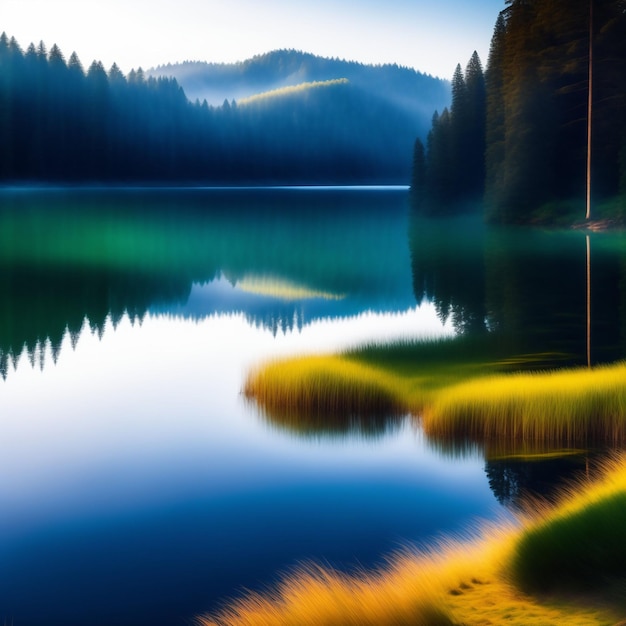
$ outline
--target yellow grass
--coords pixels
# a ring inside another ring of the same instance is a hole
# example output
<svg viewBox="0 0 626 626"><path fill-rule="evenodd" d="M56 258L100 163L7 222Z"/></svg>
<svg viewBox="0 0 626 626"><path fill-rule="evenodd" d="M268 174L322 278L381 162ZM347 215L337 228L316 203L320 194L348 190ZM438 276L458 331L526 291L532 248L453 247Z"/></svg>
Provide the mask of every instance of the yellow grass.
<svg viewBox="0 0 626 626"><path fill-rule="evenodd" d="M427 553L406 552L392 557L387 567L374 572L348 575L317 567L303 568L286 577L274 591L263 594L251 594L233 603L219 615L201 618L201 625L239 626L318 625L382 625L425 624L486 625L509 624L513 626L611 626L617 622L624 609L624 597L578 592L575 596L566 589L552 595L524 593L515 583L514 565L528 533L546 527L561 519L583 516L590 506L619 494L626 495L626 458L621 458L610 465L604 478L595 483L586 483L571 488L556 508L540 507L539 512L520 519L517 525L509 524L487 527L475 539L442 542ZM617 520L611 539L625 543L622 520ZM582 543L568 546L570 553L584 552L586 548ZM538 566L550 568L549 555L542 564L540 552ZM622 562L619 575L626 576L626 562ZM609 588L616 580L604 580Z"/></svg>
<svg viewBox="0 0 626 626"><path fill-rule="evenodd" d="M277 416L294 412L305 417L322 413L342 413L348 415L375 413L391 413L406 412L405 395L407 390L401 379L374 367L348 361L339 357L325 356L313 356L268 363L250 374L245 384L244 393L249 398L254 398L259 405L267 411Z"/></svg>
<svg viewBox="0 0 626 626"><path fill-rule="evenodd" d="M247 596L216 617L206 618L202 623L222 626L292 624L313 625L369 624L542 625L614 625L626 610L626 547L626 457L612 463L601 482L580 484L569 489L556 509L541 504L533 515L521 516L518 524L487 527L475 540L442 543L429 553L397 555L380 571L349 576L318 568L306 568L286 577L273 593ZM626 440L626 363L591 369L571 369L549 372L502 374L504 361L489 363L432 362L432 368L404 359L379 366L353 355L306 357L273 362L250 373L244 392L277 420L289 419L293 428L305 416L355 415L371 413L414 414L422 420L425 432L436 441L482 441L494 456L551 454L556 448L600 440L614 442ZM563 577L557 562L567 558L580 567L566 565L570 587L552 579ZM543 576L541 588L552 586L552 595L538 594L531 576ZM602 576L602 594L595 588L588 594L586 585L595 575ZM603 524L601 530L591 534L589 525ZM575 540L562 542L562 533Z"/></svg>
<svg viewBox="0 0 626 626"><path fill-rule="evenodd" d="M453 386L442 393L424 410L423 423L425 432L432 436L477 439L481 440L502 439L524 443L542 442L558 445L569 445L579 442L598 441L616 443L626 440L626 364L621 363L589 370L581 368L542 373L491 376Z"/></svg>
<svg viewBox="0 0 626 626"><path fill-rule="evenodd" d="M434 441L478 442L482 443L507 442L512 454L519 450L525 453L547 452L553 447L571 447L592 442L615 443L626 441L626 362L590 369L582 368L530 373L498 374L490 373L507 366L510 360L482 364L468 363L443 365L433 364L432 373L418 363L408 370L405 362L400 369L391 365L380 367L349 355L303 357L271 362L252 372L245 384L245 396L256 401L270 419L289 423L296 428L298 421L315 417L320 424L326 415L330 420L339 415L349 417L378 414L411 414L421 419L424 431Z"/></svg>

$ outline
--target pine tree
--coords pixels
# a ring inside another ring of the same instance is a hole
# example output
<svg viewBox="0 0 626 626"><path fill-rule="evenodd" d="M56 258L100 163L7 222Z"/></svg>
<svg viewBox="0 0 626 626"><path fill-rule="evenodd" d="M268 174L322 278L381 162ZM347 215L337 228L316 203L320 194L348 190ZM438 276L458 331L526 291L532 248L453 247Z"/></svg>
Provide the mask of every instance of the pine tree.
<svg viewBox="0 0 626 626"><path fill-rule="evenodd" d="M452 99L450 111L450 119L451 123L450 132L450 166L454 172L455 186L449 190L450 201L454 202L462 199L468 186L468 164L471 150L469 145L470 137L470 110L467 86L460 64L457 64L452 80Z"/></svg>
<svg viewBox="0 0 626 626"><path fill-rule="evenodd" d="M467 183L464 192L467 198L472 200L482 198L484 192L485 170L486 105L486 95L485 80L481 61L476 51L474 51L465 71L465 79L468 101L468 117L467 161L466 165L467 171Z"/></svg>
<svg viewBox="0 0 626 626"><path fill-rule="evenodd" d="M499 14L495 25L490 47L487 70L485 75L486 93L485 170L485 215L488 220L496 219L498 205L504 191L505 132L504 93L504 62L506 33L505 10Z"/></svg>
<svg viewBox="0 0 626 626"><path fill-rule="evenodd" d="M410 191L412 207L419 212L422 208L426 200L426 164L425 149L421 140L417 138L414 145L411 182Z"/></svg>

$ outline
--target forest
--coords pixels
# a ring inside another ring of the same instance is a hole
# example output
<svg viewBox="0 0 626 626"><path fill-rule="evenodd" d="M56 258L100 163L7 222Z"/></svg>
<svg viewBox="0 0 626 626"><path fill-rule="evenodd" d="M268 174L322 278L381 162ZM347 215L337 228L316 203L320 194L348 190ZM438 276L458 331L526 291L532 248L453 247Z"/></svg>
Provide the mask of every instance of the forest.
<svg viewBox="0 0 626 626"><path fill-rule="evenodd" d="M231 184L290 184L407 183L410 175L413 136L427 134L432 102L446 103L449 97L449 83L392 66L372 68L338 61L326 62L310 55L285 52L261 58L266 76L273 64L285 69L284 58L288 55L294 62L303 59L318 72L290 72L293 81L265 82L253 81L251 86L271 91L238 101L231 97L216 105L205 100L192 102L174 76L150 75L139 68L124 75L115 63L108 71L96 60L85 70L75 52L66 60L59 46L31 45L24 51L16 40L2 33L0 45L0 183ZM421 86L406 90L425 102L409 107L386 95L384 81L399 82ZM338 69L350 69L357 82L335 73ZM247 66L259 67L259 58ZM370 81L358 80L358 72ZM275 90L290 84L295 88Z"/></svg>
<svg viewBox="0 0 626 626"><path fill-rule="evenodd" d="M410 68L391 64L373 65L333 58L328 58L292 49L281 49L265 53L237 63L215 63L192 61L163 65L146 71L147 76L162 77L174 77L182 87L190 100L202 102L205 98L209 104L220 105L225 99L238 101L263 92L306 83L342 79L346 79L355 87L389 101L398 110L411 111L425 119L424 137L428 128L433 111L449 104L450 96L450 85L448 81L433 77Z"/></svg>
<svg viewBox="0 0 626 626"><path fill-rule="evenodd" d="M412 201L419 213L429 215L484 211L487 221L503 223L530 223L563 218L585 207L586 184L589 87L591 83L591 193L594 205L609 205L613 219L623 220L626 215L622 198L626 193L626 3L621 0L600 0L568 2L561 0L508 0L507 6L497 17L485 72L475 52L464 71L459 64L452 79L452 106L435 113L425 146L419 138L415 143L412 179Z"/></svg>

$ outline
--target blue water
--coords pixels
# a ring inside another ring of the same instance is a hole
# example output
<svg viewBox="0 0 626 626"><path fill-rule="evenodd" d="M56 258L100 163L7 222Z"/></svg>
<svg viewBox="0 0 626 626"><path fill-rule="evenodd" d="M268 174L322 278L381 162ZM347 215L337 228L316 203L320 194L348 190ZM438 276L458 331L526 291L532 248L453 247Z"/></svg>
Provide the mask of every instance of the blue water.
<svg viewBox="0 0 626 626"><path fill-rule="evenodd" d="M301 562L314 561L345 569L376 566L395 550L470 528L475 519L494 519L504 512L489 487L483 458L477 454L454 458L431 449L409 416L378 430L303 435L266 420L240 393L246 372L264 359L396 338L450 335L454 330L440 320L432 303L417 301L413 291L404 190L360 190L299 195L293 190L235 192L233 215L228 214L229 193L204 191L203 209L170 191L165 209L158 191L126 197L117 191L113 202L103 191L85 207L85 196L67 191L61 204L38 192L29 200L3 197L2 216L22 239L10 255L5 248L0 273L5 378L0 383L0 622L22 626L120 625L125 626L189 624L194 616L217 608L246 588L261 589ZM65 242L48 242L50 226L39 227L57 213L61 223L71 224ZM272 243L261 222L281 218L282 240ZM262 194L257 215L243 221L235 206L255 204L255 193ZM332 193L331 210L324 210L325 193Z"/></svg>

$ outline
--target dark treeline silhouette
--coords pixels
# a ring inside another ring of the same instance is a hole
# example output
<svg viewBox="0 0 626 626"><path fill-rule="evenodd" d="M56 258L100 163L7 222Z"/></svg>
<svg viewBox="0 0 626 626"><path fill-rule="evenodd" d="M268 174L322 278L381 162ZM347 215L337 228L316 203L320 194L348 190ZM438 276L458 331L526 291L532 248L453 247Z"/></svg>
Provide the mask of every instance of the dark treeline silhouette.
<svg viewBox="0 0 626 626"><path fill-rule="evenodd" d="M56 44L48 51L43 43L23 51L15 39L2 34L0 44L0 181L8 182L227 183L318 183L409 182L411 137L426 131L425 118L385 97L376 97L347 80L327 82L324 86L310 85L285 93L254 99L239 106L235 100L226 100L217 107L204 102L190 102L175 77L148 76L141 68L124 76L115 63L108 71L95 60L86 71L75 53L67 61ZM447 83L428 77L439 90L438 97L443 99Z"/></svg>
<svg viewBox="0 0 626 626"><path fill-rule="evenodd" d="M542 217L555 218L573 204L584 207L586 180L590 28L592 23L593 63L592 193L595 203L626 193L626 3L622 0L507 0L508 5L500 14L495 25L485 77L485 90L470 95L468 70L462 78L458 67L453 80L453 100L451 108L435 116L426 147L416 144L413 179L413 195L416 206L425 213L447 213L461 209L465 201L484 196L486 218L495 222L524 223ZM484 108L480 119L474 117L473 128L469 121L479 103ZM479 177L477 162L483 169L484 175Z"/></svg>
<svg viewBox="0 0 626 626"><path fill-rule="evenodd" d="M523 512L527 510L529 498L539 497L549 501L557 501L564 485L589 475L589 470L596 474L602 461L606 456L606 451L592 451L585 453L572 454L557 458L540 458L529 461L522 458L504 458L486 461L485 471L491 489L499 503L511 509Z"/></svg>
<svg viewBox="0 0 626 626"><path fill-rule="evenodd" d="M439 318L443 322L450 320L458 334L471 333L483 335L486 331L487 309L485 289L485 270L484 247L486 233L484 224L474 219L464 219L452 229L447 221L418 219L412 216L409 233L413 286L417 302L425 299L434 303Z"/></svg>
<svg viewBox="0 0 626 626"><path fill-rule="evenodd" d="M482 156L485 149L485 79L479 55L475 51L467 64L465 72L457 65L452 82L452 101L450 109L444 108L441 114L436 111L432 119L432 127L428 134L426 148L419 138L415 141L411 190L412 202L417 209L426 214L448 212L463 203L474 201L482 197L484 182L484 160Z"/></svg>
<svg viewBox="0 0 626 626"><path fill-rule="evenodd" d="M366 310L383 312L407 309L415 304L409 281L408 250L406 246L406 197L402 190L375 193L365 190L260 190L256 189L96 190L87 188L0 192L0 375L6 375L8 364L25 351L32 361L48 343L55 359L68 332L75 341L87 320L92 330L101 333L109 319L114 325L125 315L138 320L151 313L201 319L214 314L243 314L250 323L275 333L304 326L314 320L352 316ZM285 298L284 285L310 292ZM272 292L272 284L283 286L283 292Z"/></svg>
<svg viewBox="0 0 626 626"><path fill-rule="evenodd" d="M437 220L413 216L409 232L414 293L417 300L427 298L434 303L442 321L451 321L458 333L485 338L488 332L500 357L536 355L528 365L532 368L587 365L586 254L585 237L579 231L554 232L485 225L477 216L458 216L453 219ZM626 357L626 256L622 238L610 240L606 234L591 238L591 359L594 364L612 362Z"/></svg>

